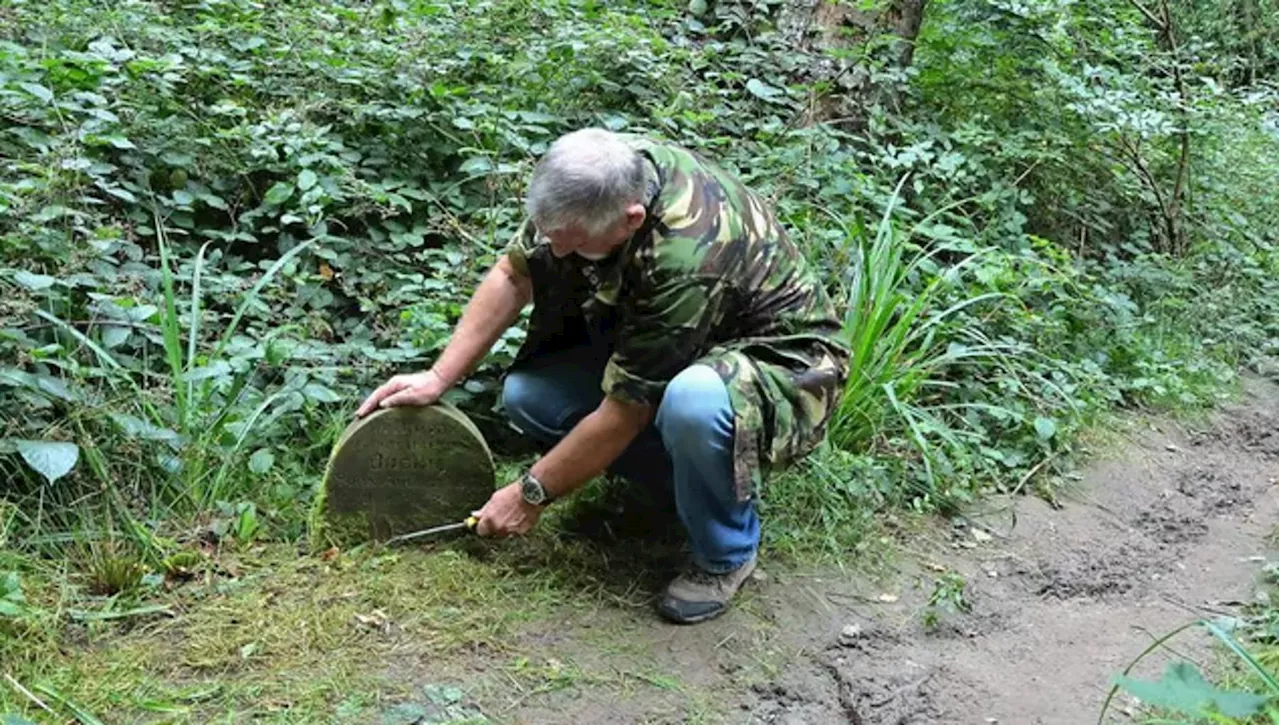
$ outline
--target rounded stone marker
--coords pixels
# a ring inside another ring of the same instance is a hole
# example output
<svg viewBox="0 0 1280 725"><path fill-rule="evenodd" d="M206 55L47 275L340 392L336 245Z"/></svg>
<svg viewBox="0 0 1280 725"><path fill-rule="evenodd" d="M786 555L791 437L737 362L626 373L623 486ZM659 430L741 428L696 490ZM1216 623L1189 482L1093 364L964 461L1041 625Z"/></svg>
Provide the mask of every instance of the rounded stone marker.
<svg viewBox="0 0 1280 725"><path fill-rule="evenodd" d="M494 491L495 470L491 452L479 430L460 410L444 401L428 406L403 406L380 410L350 424L334 446L311 520L311 539L313 547L347 546L372 539L379 540L443 524L459 522L484 505Z"/></svg>

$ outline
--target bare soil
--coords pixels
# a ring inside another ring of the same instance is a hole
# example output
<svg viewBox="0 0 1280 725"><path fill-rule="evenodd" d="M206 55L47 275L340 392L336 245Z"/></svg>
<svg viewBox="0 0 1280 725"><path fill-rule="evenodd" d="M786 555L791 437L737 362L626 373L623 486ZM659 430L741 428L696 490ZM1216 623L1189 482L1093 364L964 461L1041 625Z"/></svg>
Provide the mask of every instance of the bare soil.
<svg viewBox="0 0 1280 725"><path fill-rule="evenodd" d="M1197 616L1234 612L1253 597L1263 555L1271 561L1277 509L1277 391L1274 383L1251 381L1244 400L1198 425L1144 422L1119 449L1086 467L1051 503L1030 494L987 500L965 515L901 537L892 572L874 579L837 568L814 571L770 571L767 552L761 557L763 574L749 585L730 614L695 627L672 627L653 615L651 603L662 582L601 597L584 595L582 607L569 607L553 621L537 622L505 652L480 652L466 661L404 663L394 676L419 685L445 681L462 685L469 705L495 723L648 723L705 722L884 725L971 723L1059 724L1096 722L1110 679L1156 637ZM940 611L931 627L924 616L935 582L951 571L962 575L968 611ZM1205 658L1204 646L1181 644L1191 657Z"/></svg>

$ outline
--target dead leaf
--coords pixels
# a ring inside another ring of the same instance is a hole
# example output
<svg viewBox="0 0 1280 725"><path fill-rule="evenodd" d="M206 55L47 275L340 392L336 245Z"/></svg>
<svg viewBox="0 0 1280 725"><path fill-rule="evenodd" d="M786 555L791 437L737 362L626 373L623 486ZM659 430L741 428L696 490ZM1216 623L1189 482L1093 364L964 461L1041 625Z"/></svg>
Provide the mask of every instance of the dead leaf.
<svg viewBox="0 0 1280 725"><path fill-rule="evenodd" d="M327 562L332 561L338 557L340 552L337 546L333 546L320 554L321 561Z"/></svg>
<svg viewBox="0 0 1280 725"><path fill-rule="evenodd" d="M374 629L386 632L390 630L389 623L389 617L381 609L377 609L367 614L355 613L354 618L361 627Z"/></svg>
<svg viewBox="0 0 1280 725"><path fill-rule="evenodd" d="M931 562L927 564L929 569L936 572L945 572L947 568L942 565L935 563Z"/></svg>
<svg viewBox="0 0 1280 725"><path fill-rule="evenodd" d="M320 261L319 266L319 275L326 281L331 281L335 275L334 270L324 261Z"/></svg>
<svg viewBox="0 0 1280 725"><path fill-rule="evenodd" d="M973 538L980 543L986 543L992 541L992 535L983 530L976 528L971 530Z"/></svg>
<svg viewBox="0 0 1280 725"><path fill-rule="evenodd" d="M889 603L893 603L898 601L898 596L890 593L883 593L877 598L882 602Z"/></svg>

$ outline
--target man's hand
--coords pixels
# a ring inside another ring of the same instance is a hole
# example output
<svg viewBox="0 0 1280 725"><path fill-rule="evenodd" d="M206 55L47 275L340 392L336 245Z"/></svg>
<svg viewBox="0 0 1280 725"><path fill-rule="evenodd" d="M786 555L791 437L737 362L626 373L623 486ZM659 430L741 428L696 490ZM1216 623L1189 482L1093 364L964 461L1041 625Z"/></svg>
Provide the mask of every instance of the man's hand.
<svg viewBox="0 0 1280 725"><path fill-rule="evenodd" d="M524 500L519 482L514 482L494 492L494 493L482 509L474 514L478 517L477 533L482 536L502 536L523 535L529 532L536 524L542 512L540 507L530 504Z"/></svg>
<svg viewBox="0 0 1280 725"><path fill-rule="evenodd" d="M365 400L356 412L356 417L363 417L378 408L385 408L403 405L418 406L430 405L435 402L448 390L449 386L437 373L432 370L423 373L396 375L378 388Z"/></svg>

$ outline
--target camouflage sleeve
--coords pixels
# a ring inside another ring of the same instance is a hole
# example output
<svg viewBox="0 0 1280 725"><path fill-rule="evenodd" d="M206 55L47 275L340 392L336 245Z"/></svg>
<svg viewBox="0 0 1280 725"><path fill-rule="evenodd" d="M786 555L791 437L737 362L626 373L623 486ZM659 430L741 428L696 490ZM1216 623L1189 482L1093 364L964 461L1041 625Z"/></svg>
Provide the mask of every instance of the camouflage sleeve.
<svg viewBox="0 0 1280 725"><path fill-rule="evenodd" d="M720 305L720 294L716 281L695 277L687 277L662 283L632 303L622 321L614 351L605 368L602 383L603 392L608 396L629 403L658 405L668 382L701 354Z"/></svg>
<svg viewBox="0 0 1280 725"><path fill-rule="evenodd" d="M505 254L514 270L524 277L530 277L529 262L530 258L539 252L539 247L534 227L530 219L525 219L510 240L505 250Z"/></svg>

